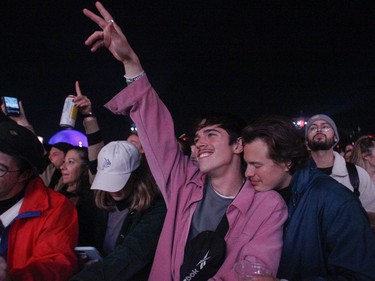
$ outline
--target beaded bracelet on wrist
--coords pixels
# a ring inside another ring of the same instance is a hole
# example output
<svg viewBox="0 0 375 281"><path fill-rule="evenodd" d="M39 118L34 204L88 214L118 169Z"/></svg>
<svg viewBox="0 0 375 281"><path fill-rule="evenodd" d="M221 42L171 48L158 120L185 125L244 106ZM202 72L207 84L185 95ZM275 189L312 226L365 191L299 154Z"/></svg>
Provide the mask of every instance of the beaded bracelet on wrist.
<svg viewBox="0 0 375 281"><path fill-rule="evenodd" d="M125 75L124 76L124 77L126 80L127 85L129 85L139 79L145 75L145 71L143 71L137 75L133 77L129 77Z"/></svg>

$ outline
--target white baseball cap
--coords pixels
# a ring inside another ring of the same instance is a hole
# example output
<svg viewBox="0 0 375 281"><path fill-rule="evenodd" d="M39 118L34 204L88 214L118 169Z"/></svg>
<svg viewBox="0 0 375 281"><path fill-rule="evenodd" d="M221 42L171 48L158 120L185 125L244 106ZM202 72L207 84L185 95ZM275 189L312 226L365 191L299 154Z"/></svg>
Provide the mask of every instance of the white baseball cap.
<svg viewBox="0 0 375 281"><path fill-rule="evenodd" d="M138 168L140 164L140 156L136 147L131 143L127 141L113 141L104 146L99 152L98 157L97 173L91 186L91 190L101 190L109 192L118 192L125 186L132 172Z"/></svg>

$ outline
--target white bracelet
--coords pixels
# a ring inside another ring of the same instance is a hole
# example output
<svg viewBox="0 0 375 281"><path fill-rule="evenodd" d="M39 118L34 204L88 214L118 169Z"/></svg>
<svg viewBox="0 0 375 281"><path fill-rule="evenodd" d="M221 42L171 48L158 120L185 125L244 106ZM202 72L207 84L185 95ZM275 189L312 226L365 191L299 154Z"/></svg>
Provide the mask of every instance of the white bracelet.
<svg viewBox="0 0 375 281"><path fill-rule="evenodd" d="M125 75L127 74L124 75L124 77L126 80L127 85L129 85L135 81L139 79L145 75L145 71L143 70L142 72L137 75L133 77L129 77Z"/></svg>

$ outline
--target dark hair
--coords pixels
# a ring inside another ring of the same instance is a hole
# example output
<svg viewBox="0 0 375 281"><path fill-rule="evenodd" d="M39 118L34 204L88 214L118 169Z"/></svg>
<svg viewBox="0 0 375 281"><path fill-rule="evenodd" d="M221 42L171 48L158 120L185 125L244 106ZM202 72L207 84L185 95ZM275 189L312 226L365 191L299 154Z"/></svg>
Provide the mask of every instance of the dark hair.
<svg viewBox="0 0 375 281"><path fill-rule="evenodd" d="M77 194L81 194L89 190L90 185L89 174L89 168L88 149L85 147L73 146L73 147L66 152L66 153L70 151L76 151L78 154L81 161L82 159L81 169L82 167L82 172L78 181L77 182L76 192Z"/></svg>
<svg viewBox="0 0 375 281"><path fill-rule="evenodd" d="M260 139L266 143L268 147L270 159L278 163L284 163L288 161L291 161L289 173L292 175L297 169L305 167L309 156L303 137L301 135L289 119L281 116L269 116L255 121L246 127L243 131L242 136L244 145L248 144L258 139Z"/></svg>
<svg viewBox="0 0 375 281"><path fill-rule="evenodd" d="M246 124L244 120L237 116L233 114L229 113L215 112L211 112L198 118L194 124L194 133L201 129L208 126L217 125L227 131L229 135L229 143L233 145L241 135L242 130Z"/></svg>
<svg viewBox="0 0 375 281"><path fill-rule="evenodd" d="M59 142L51 145L49 145L49 150L54 147L55 148L65 153L63 154L65 154L71 149L75 147L69 143L63 142Z"/></svg>

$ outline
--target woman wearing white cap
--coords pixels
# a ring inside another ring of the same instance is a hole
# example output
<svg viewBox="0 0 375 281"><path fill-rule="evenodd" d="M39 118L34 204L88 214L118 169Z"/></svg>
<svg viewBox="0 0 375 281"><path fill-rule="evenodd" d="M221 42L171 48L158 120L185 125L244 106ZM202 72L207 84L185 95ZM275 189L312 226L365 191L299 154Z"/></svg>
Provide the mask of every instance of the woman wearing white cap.
<svg viewBox="0 0 375 281"><path fill-rule="evenodd" d="M125 141L115 141L104 146L99 153L97 173L91 187L95 192L95 203L99 208L104 210L103 223L98 232L99 243L97 247L105 257L104 259L84 268L81 272L74 276L71 280L147 280L166 212L166 207L153 178L149 170L143 161L146 161L144 157L141 158L137 149L132 143Z"/></svg>

